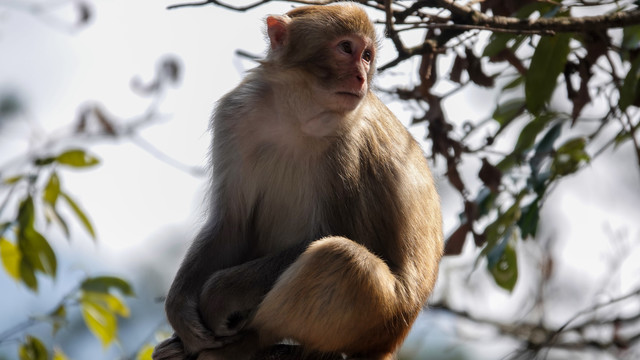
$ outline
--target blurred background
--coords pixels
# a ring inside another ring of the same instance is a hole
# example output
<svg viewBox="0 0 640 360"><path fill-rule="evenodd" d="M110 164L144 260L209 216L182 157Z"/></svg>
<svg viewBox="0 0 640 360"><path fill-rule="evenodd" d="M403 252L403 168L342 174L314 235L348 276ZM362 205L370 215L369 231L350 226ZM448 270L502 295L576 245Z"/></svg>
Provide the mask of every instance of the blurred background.
<svg viewBox="0 0 640 360"><path fill-rule="evenodd" d="M208 120L216 100L238 83L247 70L257 65L249 55L262 56L266 47L263 21L267 14L286 12L293 4L275 1L243 13L213 6L166 9L176 1L10 1L0 0L0 181L0 249L4 267L0 274L0 359L147 359L150 347L171 332L165 320L162 301L190 241L200 225L207 182L206 165L210 140ZM586 147L591 159L580 164L580 169L554 183L536 214L534 234L501 235L505 240L478 246L476 236L510 210L508 200L491 215L477 220L472 233L453 236L467 220L465 209L470 202L482 205L489 187L487 177L478 174L486 160L494 164L519 142L527 121L500 131L502 142L482 156L458 163L457 172L464 180L466 198L452 179L451 163L433 153L434 141L429 125L416 120L432 110L394 90L420 86L420 58L412 58L380 73L376 81L378 93L423 146L433 168L442 199L445 234L461 244L459 250L444 258L430 310L419 318L401 352L400 359L499 359L512 357L562 359L634 359L640 356L640 277L640 175L635 147L628 141L609 147ZM446 97L441 104L448 120L460 128L496 120L496 104L501 103L503 88L472 85L461 87L449 79L438 82L432 91ZM472 146L503 127L497 122L467 137L461 129L459 138ZM502 246L497 261L509 269L506 284L491 269L491 250ZM377 65L392 62L398 56L393 44L385 38ZM20 265L30 256L21 244L23 235L36 254L31 271ZM437 59L444 75L460 52ZM558 113L570 107L566 99L553 98L550 104ZM602 111L603 105L595 101L582 113L585 118ZM514 184L522 184L522 172L503 173ZM406 42L422 43L424 31L407 35ZM482 32L474 46L484 46L493 39ZM485 63L485 72L497 74L498 65ZM629 72L630 60L620 60L620 68ZM569 128L562 136L586 129L580 126ZM371 10L372 18L382 21L385 14ZM533 134L538 148L546 133ZM638 115L632 108L630 124L638 124ZM501 192L514 190L502 180ZM510 248L518 260L509 260Z"/></svg>

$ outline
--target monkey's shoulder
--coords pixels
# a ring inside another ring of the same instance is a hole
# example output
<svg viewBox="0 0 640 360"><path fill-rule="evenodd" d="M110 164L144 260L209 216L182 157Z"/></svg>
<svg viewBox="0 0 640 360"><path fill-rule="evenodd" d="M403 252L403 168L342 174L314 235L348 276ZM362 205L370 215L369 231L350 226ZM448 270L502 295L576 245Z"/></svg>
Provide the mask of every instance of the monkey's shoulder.
<svg viewBox="0 0 640 360"><path fill-rule="evenodd" d="M214 110L213 119L214 123L218 119L237 118L241 118L249 115L259 107L259 104L265 102L270 96L271 92L271 88L268 82L263 79L257 72L249 72L247 76L232 90L219 99Z"/></svg>
<svg viewBox="0 0 640 360"><path fill-rule="evenodd" d="M418 143L391 110L374 94L370 93L367 97L367 110L363 113L360 128L361 135L358 136L366 143L362 145L367 151L373 151L375 156L379 151L383 161L388 162L390 157L404 163L408 160L408 157L413 157L417 154L422 154L422 149Z"/></svg>

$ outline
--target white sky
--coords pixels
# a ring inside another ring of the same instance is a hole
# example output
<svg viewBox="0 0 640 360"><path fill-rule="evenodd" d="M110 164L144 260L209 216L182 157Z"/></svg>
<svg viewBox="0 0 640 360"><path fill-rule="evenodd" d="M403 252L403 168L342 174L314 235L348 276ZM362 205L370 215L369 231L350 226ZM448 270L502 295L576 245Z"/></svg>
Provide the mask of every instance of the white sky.
<svg viewBox="0 0 640 360"><path fill-rule="evenodd" d="M208 118L216 99L237 84L249 62L240 60L233 54L236 48L260 55L265 47L261 20L267 14L285 12L291 6L283 3L262 7L248 14L232 12L212 6L168 11L164 8L176 1L138 0L112 0L93 3L95 17L88 27L71 35L28 13L0 7L0 93L10 89L22 95L28 110L28 119L49 132L74 121L80 105L99 101L111 113L124 119L138 115L149 102L130 91L129 84L135 75L150 80L160 58L171 53L181 59L184 71L181 84L167 94L162 110L171 116L166 122L145 130L142 136L170 156L188 165L204 166L209 141ZM168 284L197 225L205 186L203 178L195 178L166 165L125 140L91 147L91 151L103 160L100 167L84 171L63 172L63 183L91 217L100 238L96 246L87 237L57 244L56 251L86 253L85 263L74 265L92 273L92 266L125 274L127 268L135 269L138 262L155 265ZM613 162L611 157L600 158L579 176L563 181L547 204L542 220L550 221L541 234L566 239L557 245L564 261L557 267L571 278L584 279L586 289L592 289L603 277L605 255L613 250L611 233L622 233L630 247L622 275L613 273L617 293L638 285L637 275L640 254L635 246L640 239L640 190L640 178L629 148L623 148L617 154L626 154L620 163ZM21 122L0 128L0 165L28 147L29 127ZM446 110L453 119L479 118L473 114L491 112L492 94L457 96ZM445 229L450 230L456 225L459 203L444 203ZM0 286L26 299L30 294L0 273ZM513 298L503 293L486 302L498 311ZM457 201L444 181L442 169L436 169L445 200ZM12 323L22 315L0 313L0 324ZM73 17L72 7L63 8L55 15L68 19ZM169 244L177 235L185 238L182 244ZM425 132L421 125L411 129L416 135ZM403 106L396 104L392 108L402 116ZM393 56L390 45L382 57ZM637 189L629 194L619 189ZM74 225L75 235L83 231Z"/></svg>

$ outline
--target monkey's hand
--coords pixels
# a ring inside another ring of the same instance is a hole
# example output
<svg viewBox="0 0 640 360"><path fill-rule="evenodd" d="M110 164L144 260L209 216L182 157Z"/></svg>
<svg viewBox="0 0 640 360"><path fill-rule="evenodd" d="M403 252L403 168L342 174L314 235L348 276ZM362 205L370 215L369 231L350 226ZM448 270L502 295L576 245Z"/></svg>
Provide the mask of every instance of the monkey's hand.
<svg viewBox="0 0 640 360"><path fill-rule="evenodd" d="M216 338L226 343L234 342L241 336L241 332L249 322L267 290L258 284L255 277L250 276L240 267L219 271L210 277L204 286L199 299L199 312L206 327L211 330Z"/></svg>
<svg viewBox="0 0 640 360"><path fill-rule="evenodd" d="M188 296L172 289L167 297L166 306L167 317L175 332L173 337L157 346L158 359L174 359L171 354L178 353L178 348L184 357L175 359L182 359L198 353L205 349L219 348L228 343L229 339L218 339L213 333L203 322L198 309L196 296Z"/></svg>
<svg viewBox="0 0 640 360"><path fill-rule="evenodd" d="M158 344L155 348L152 354L152 360L181 360L185 359L184 348L181 340L174 334L169 338Z"/></svg>

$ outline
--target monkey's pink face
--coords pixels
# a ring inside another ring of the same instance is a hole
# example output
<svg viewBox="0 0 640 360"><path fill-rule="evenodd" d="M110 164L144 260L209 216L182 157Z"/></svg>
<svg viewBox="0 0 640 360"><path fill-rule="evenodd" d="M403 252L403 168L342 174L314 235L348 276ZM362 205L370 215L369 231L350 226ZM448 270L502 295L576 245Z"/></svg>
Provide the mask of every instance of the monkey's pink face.
<svg viewBox="0 0 640 360"><path fill-rule="evenodd" d="M335 77L332 83L330 96L338 110L348 111L355 109L368 92L370 80L370 70L373 65L375 54L375 45L372 40L358 35L353 34L339 37L330 43L330 51L332 62L335 66L334 73Z"/></svg>

